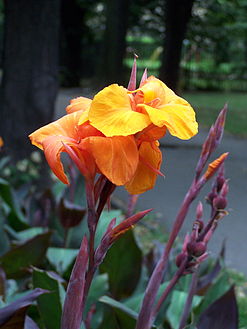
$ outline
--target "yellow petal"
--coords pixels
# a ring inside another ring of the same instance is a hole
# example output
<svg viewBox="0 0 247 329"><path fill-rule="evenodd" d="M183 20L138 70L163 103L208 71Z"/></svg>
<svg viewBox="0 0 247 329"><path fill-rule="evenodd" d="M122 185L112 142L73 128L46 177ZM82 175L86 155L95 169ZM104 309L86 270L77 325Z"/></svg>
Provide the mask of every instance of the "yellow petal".
<svg viewBox="0 0 247 329"><path fill-rule="evenodd" d="M69 104L66 108L66 111L68 114L71 113L78 111L84 111L88 109L89 109L90 106L92 101L91 99L84 97L78 97L71 100L70 101L70 106Z"/></svg>
<svg viewBox="0 0 247 329"><path fill-rule="evenodd" d="M87 140L88 146L85 148L90 149L91 153L95 159L97 165L99 169L110 181L116 185L123 185L130 180L133 176L136 170L138 163L138 151L135 140L132 136L125 137L121 136L114 137L89 137L85 139L84 144Z"/></svg>
<svg viewBox="0 0 247 329"><path fill-rule="evenodd" d="M135 175L130 182L129 182L124 186L130 194L138 194L143 193L148 190L153 188L155 184L157 176L157 173L150 168L152 167L157 170L159 170L161 165L162 159L162 154L158 147L158 143L154 142L151 143L147 142L142 142L142 143L139 149L140 159Z"/></svg>
<svg viewBox="0 0 247 329"><path fill-rule="evenodd" d="M89 115L89 119L91 124L99 130L106 136L126 136L137 133L142 130L150 124L150 121L147 115L133 111L131 107L130 99L126 89L116 84L114 84L105 88L96 95L93 100L90 108Z"/></svg>
<svg viewBox="0 0 247 329"><path fill-rule="evenodd" d="M78 122L80 117L82 113L81 111L79 111L63 116L62 118L42 127L31 134L29 136L33 145L35 145L41 149L43 149L43 147L42 143L47 137L52 136L65 136L76 139L78 138Z"/></svg>
<svg viewBox="0 0 247 329"><path fill-rule="evenodd" d="M195 113L191 106L189 105L172 104L168 104L163 107L158 109L145 105L143 105L149 116L153 124L159 127L166 126L171 134L172 135L177 137L181 139L188 139L197 134L198 130L198 124L195 118Z"/></svg>

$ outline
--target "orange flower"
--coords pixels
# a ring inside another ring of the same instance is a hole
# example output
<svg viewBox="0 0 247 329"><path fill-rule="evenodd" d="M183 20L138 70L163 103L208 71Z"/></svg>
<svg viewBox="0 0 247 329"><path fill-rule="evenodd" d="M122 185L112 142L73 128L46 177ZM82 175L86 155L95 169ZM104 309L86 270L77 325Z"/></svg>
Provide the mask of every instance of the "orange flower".
<svg viewBox="0 0 247 329"><path fill-rule="evenodd" d="M138 152L136 143L133 136L106 137L99 131L87 122L79 126L78 123L79 119L84 112L75 110L60 119L37 130L29 136L32 143L44 151L47 161L54 173L63 183L68 184L68 179L64 172L64 169L60 159L61 152L68 153L86 179L93 179L97 171L107 177L110 181L116 185L123 185L130 181L135 173L138 163Z"/></svg>
<svg viewBox="0 0 247 329"><path fill-rule="evenodd" d="M99 130L106 136L126 136L137 133L150 126L163 129L163 134L166 127L171 134L181 139L189 139L197 133L198 129L198 125L195 119L195 115L194 111L188 102L178 96L161 81L155 77L151 76L143 82L139 89L134 91L130 91L116 84L113 84L105 88L96 95L92 101L88 115L89 120L92 125ZM81 117L79 124L85 122L85 117Z"/></svg>

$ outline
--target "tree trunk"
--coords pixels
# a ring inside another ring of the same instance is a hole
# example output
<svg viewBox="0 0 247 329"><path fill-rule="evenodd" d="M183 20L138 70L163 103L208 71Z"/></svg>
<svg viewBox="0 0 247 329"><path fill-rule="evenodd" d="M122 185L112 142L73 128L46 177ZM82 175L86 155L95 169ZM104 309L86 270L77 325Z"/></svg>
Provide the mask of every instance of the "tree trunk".
<svg viewBox="0 0 247 329"><path fill-rule="evenodd" d="M192 8L194 0L165 0L165 24L166 32L164 43L164 48L161 67L160 72L160 77L171 89L176 90L178 86L179 76L179 68L181 57L183 40L184 40L186 33L187 26L191 17Z"/></svg>
<svg viewBox="0 0 247 329"><path fill-rule="evenodd" d="M58 86L58 52L59 28L60 0L5 0L5 20L4 43L3 66L3 77L0 98L1 109L0 134L4 139L6 151L15 159L19 159L27 156L33 148L28 139L28 135L39 127L48 123L52 120L54 112L54 107Z"/></svg>
<svg viewBox="0 0 247 329"><path fill-rule="evenodd" d="M85 33L86 28L84 22L85 11L79 4L78 0L62 0L61 5L61 50L60 63L62 79L62 85L68 87L75 87L80 85L80 81L82 69L82 56L84 49L82 49L82 40Z"/></svg>
<svg viewBox="0 0 247 329"><path fill-rule="evenodd" d="M105 83L123 83L124 78L123 75L123 61L125 53L126 46L126 42L127 22L128 14L129 0L106 0L106 19L105 36L104 38L102 63L101 67L102 77Z"/></svg>

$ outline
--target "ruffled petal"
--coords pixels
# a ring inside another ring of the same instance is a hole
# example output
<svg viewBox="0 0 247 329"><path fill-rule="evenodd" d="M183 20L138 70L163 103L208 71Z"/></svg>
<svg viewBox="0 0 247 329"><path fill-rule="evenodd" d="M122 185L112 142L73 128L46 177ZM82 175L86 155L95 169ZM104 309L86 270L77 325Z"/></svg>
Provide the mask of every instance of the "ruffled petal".
<svg viewBox="0 0 247 329"><path fill-rule="evenodd" d="M161 127L158 127L152 124L152 125L149 126L142 131L135 135L136 139L138 139L138 141L145 141L150 142L155 141L163 137L166 133L166 128L165 126Z"/></svg>
<svg viewBox="0 0 247 329"><path fill-rule="evenodd" d="M166 126L171 134L172 135L184 140L193 137L198 131L198 124L195 118L195 113L191 106L187 105L173 104L168 104L163 107L158 109L150 107L151 106L143 105L143 106L147 112L153 124L159 127Z"/></svg>
<svg viewBox="0 0 247 329"><path fill-rule="evenodd" d="M71 100L70 101L70 106L69 104L66 108L66 112L69 114L78 111L84 111L88 110L91 104L92 100L88 98L84 97L78 97Z"/></svg>
<svg viewBox="0 0 247 329"><path fill-rule="evenodd" d="M80 117L82 113L82 111L78 111L64 116L58 120L55 121L47 125L46 125L29 135L29 137L33 145L35 145L41 149L43 149L43 147L42 143L47 137L52 136L59 136L68 137L72 138L76 140L78 139L78 122Z"/></svg>
<svg viewBox="0 0 247 329"><path fill-rule="evenodd" d="M148 190L153 188L155 184L157 177L157 172L160 168L162 160L162 154L158 146L157 142L148 143L150 142L142 142L139 149L140 160L135 174L131 181L126 184L125 187L130 194L138 194L143 193Z"/></svg>
<svg viewBox="0 0 247 329"><path fill-rule="evenodd" d="M126 136L137 133L142 130L150 124L150 121L148 116L144 114L136 112L132 110L129 96L126 89L116 84L114 84L105 88L96 95L93 100L89 112L89 117L90 123L104 134L104 135L109 137L114 136Z"/></svg>
<svg viewBox="0 0 247 329"><path fill-rule="evenodd" d="M90 153L92 154L99 169L101 173L105 175L110 181L116 185L123 185L127 183L133 176L136 170L138 163L138 151L135 140L132 136L125 137L121 136L117 136L115 137L88 137L83 141L83 145L88 149L90 149ZM88 144L85 146L86 142Z"/></svg>
<svg viewBox="0 0 247 329"><path fill-rule="evenodd" d="M137 90L143 92L144 103L149 105L152 106L152 105L148 103L151 103L158 100L160 104L166 104L174 100L177 96L177 95L160 80L154 77L155 76L151 76L141 85L143 86ZM137 98L138 96L138 92L136 96Z"/></svg>
<svg viewBox="0 0 247 329"><path fill-rule="evenodd" d="M60 156L61 152L65 152L64 145L64 144L71 145L75 144L74 143L73 139L69 138L70 137L53 136L49 136L43 140L42 145L46 159L51 169L56 176L65 184L69 184L69 180L64 171L64 168L61 161Z"/></svg>

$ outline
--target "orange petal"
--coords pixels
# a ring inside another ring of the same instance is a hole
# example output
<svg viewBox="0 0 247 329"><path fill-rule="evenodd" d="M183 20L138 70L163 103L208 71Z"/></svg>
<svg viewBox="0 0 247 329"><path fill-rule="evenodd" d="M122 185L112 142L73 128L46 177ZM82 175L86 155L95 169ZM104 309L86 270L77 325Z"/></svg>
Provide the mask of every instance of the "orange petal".
<svg viewBox="0 0 247 329"><path fill-rule="evenodd" d="M68 114L71 113L78 111L84 111L88 109L90 107L92 100L88 98L84 97L78 97L71 100L70 101L70 106L69 104L66 108L66 111Z"/></svg>
<svg viewBox="0 0 247 329"><path fill-rule="evenodd" d="M78 139L78 121L82 113L81 111L78 111L64 116L58 120L46 125L29 135L29 137L33 145L35 145L41 149L43 149L43 145L42 144L45 139L50 136L60 136L68 137L72 138L76 140Z"/></svg>
<svg viewBox="0 0 247 329"><path fill-rule="evenodd" d="M138 194L143 193L148 190L153 188L155 184L157 176L157 172L156 172L150 168L152 167L157 170L159 170L161 165L162 159L162 154L158 147L158 143L154 142L151 143L147 142L142 142L139 151L140 157L144 159L145 161L140 160L135 174L131 181L126 184L125 187L130 194Z"/></svg>
<svg viewBox="0 0 247 329"><path fill-rule="evenodd" d="M166 131L166 127L158 127L152 124L152 125L149 126L142 131L135 135L136 139L138 139L138 141L145 141L150 142L155 141L161 138L165 135Z"/></svg>
<svg viewBox="0 0 247 329"><path fill-rule="evenodd" d="M95 159L97 165L99 169L110 181L116 185L123 185L127 183L133 176L136 170L138 163L138 151L134 137L130 136L127 137L118 136L114 137L89 137L82 141L83 145L88 144L85 148L90 149L91 153Z"/></svg>
<svg viewBox="0 0 247 329"><path fill-rule="evenodd" d="M150 124L150 121L148 116L142 113L139 113L132 110L130 100L128 93L126 89L116 84L112 84L101 91L95 96L92 102L89 113L89 119L91 124L99 130L106 136L126 136L137 133L142 130Z"/></svg>
<svg viewBox="0 0 247 329"><path fill-rule="evenodd" d="M64 151L64 144L72 145L75 143L74 142L71 138L67 137L57 136L49 136L43 140L42 144L44 151L45 156L48 163L54 174L65 184L69 184L69 181L67 176L65 175L63 166L60 158L60 154Z"/></svg>

